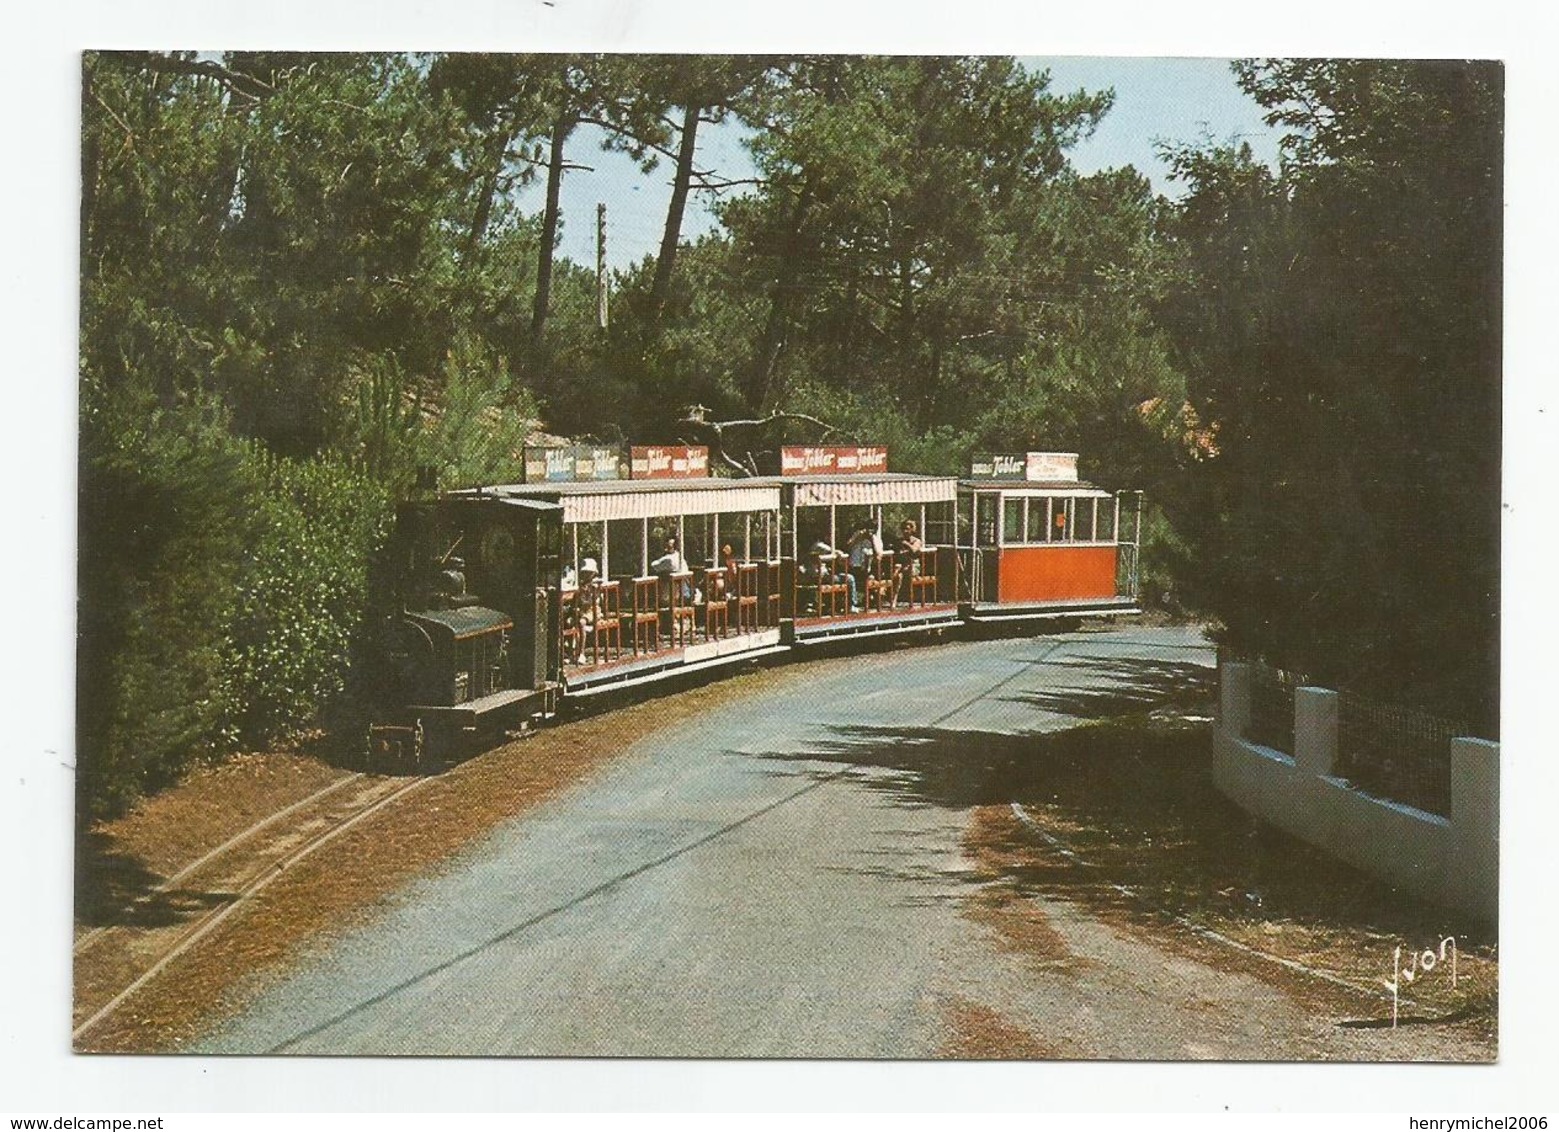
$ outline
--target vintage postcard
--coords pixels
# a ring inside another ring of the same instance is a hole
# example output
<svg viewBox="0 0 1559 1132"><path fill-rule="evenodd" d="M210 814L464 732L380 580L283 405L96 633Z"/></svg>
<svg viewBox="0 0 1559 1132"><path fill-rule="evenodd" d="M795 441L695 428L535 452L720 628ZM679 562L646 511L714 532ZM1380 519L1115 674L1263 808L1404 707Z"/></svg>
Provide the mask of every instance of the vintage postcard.
<svg viewBox="0 0 1559 1132"><path fill-rule="evenodd" d="M1508 760L1502 759L1502 471L1507 472L1507 64L1495 52L1059 53L1000 54L964 40L832 41L810 52L773 35L649 52L646 38L536 37L347 50L247 34L75 42L76 243L73 738L70 848L69 1075L148 1069L136 1097L196 1066L227 1085L337 1057L340 1097L306 1090L307 1104L349 1107L368 1059L398 1057L384 1103L462 1107L480 1073L565 1088L643 1071L670 1097L721 1069L848 1061L926 1096L923 1072L974 1061L1076 1107L1110 1107L1064 1071L1159 1062L1186 1070L1163 1102L1187 1104L1210 1063L1327 1063L1485 1065L1512 1058L1500 997L1501 930L1511 931ZM1304 1107L1262 1091L1255 1107Z"/></svg>
<svg viewBox="0 0 1559 1132"><path fill-rule="evenodd" d="M1487 1061L1497 1056L1499 441L1503 68L1489 61L89 50L82 57L80 617L74 1043L77 1052L857 1059Z"/></svg>

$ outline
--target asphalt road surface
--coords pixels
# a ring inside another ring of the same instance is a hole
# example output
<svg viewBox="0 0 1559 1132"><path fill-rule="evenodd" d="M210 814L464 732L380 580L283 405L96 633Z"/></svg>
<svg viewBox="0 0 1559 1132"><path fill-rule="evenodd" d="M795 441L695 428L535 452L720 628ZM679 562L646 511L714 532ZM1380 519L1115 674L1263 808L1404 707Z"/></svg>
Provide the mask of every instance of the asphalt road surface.
<svg viewBox="0 0 1559 1132"><path fill-rule="evenodd" d="M1214 653L1194 629L1127 627L1107 632L966 643L818 663L746 702L650 737L601 774L473 846L442 872L407 889L370 925L336 941L279 980L201 1048L232 1053L914 1058L945 1055L971 1021L1033 1038L1035 1048L1068 1057L1281 1059L1394 1055L1357 1046L1381 1037L1341 1031L1271 985L1122 934L1075 905L1040 899L1040 911L1077 961L1051 969L1006 945L966 909L976 879L962 845L970 810L904 788L882 749L929 727L1017 735L1074 727L1103 703L1142 704L1163 693L1165 675L1211 667Z"/></svg>

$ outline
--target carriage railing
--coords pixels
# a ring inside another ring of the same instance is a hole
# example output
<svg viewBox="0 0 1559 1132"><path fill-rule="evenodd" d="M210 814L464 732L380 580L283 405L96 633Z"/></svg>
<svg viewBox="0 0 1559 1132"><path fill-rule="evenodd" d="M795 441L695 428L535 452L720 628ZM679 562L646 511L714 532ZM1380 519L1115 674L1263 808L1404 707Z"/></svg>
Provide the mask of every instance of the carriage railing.
<svg viewBox="0 0 1559 1132"><path fill-rule="evenodd" d="M650 575L599 582L555 591L554 631L565 668L583 669L663 654L695 644L775 627L780 623L780 598L785 576L782 561L737 562L733 568L703 567L666 577Z"/></svg>
<svg viewBox="0 0 1559 1132"><path fill-rule="evenodd" d="M1136 544L1122 543L1117 546L1116 590L1119 596L1128 597L1134 600L1140 596L1140 549Z"/></svg>
<svg viewBox="0 0 1559 1132"><path fill-rule="evenodd" d="M959 550L960 600L976 603L995 602L999 591L998 574L1000 551L993 547L965 548Z"/></svg>

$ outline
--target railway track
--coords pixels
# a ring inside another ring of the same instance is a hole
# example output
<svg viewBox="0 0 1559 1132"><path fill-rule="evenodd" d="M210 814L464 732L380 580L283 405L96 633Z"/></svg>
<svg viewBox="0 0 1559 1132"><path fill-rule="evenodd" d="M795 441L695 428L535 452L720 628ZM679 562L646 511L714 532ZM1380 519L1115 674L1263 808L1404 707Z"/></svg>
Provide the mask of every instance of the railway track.
<svg viewBox="0 0 1559 1132"><path fill-rule="evenodd" d="M144 987L292 868L367 818L431 781L428 777L407 780L375 778L357 772L257 822L185 866L135 902L131 909L144 923L100 926L78 937L73 948L78 966L72 1039L77 1042L112 1017ZM99 965L85 978L83 960L114 944L113 961Z"/></svg>
<svg viewBox="0 0 1559 1132"><path fill-rule="evenodd" d="M283 819L318 802L364 777L362 773L355 772L273 813L234 835L224 842L181 868L162 882L132 902L130 910L135 913L144 910L206 866L242 845ZM86 932L77 938L73 946L73 954L80 955L99 939L116 930L115 925L101 925Z"/></svg>

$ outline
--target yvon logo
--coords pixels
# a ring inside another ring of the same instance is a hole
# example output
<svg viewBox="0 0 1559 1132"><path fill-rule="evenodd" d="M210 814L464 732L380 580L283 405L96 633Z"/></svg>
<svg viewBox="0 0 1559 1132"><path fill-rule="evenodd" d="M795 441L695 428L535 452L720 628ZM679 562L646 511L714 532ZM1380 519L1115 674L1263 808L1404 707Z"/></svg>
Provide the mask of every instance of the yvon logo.
<svg viewBox="0 0 1559 1132"><path fill-rule="evenodd" d="M1398 1009L1402 984L1411 984L1440 968L1449 960L1451 984L1454 990L1457 984L1457 947L1454 935L1440 939L1438 954L1433 948L1410 954L1407 966L1403 965L1402 946L1394 948L1392 977L1382 981L1392 995L1392 1026L1397 1027Z"/></svg>

